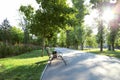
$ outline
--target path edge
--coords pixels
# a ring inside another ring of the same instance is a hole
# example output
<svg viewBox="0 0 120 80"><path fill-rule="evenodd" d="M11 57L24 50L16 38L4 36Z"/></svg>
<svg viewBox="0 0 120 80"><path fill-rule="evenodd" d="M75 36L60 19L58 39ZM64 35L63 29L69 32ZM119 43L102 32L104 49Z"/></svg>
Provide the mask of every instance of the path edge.
<svg viewBox="0 0 120 80"><path fill-rule="evenodd" d="M40 80L43 80L43 77L47 68L48 68L49 61L48 61L40 77Z"/></svg>

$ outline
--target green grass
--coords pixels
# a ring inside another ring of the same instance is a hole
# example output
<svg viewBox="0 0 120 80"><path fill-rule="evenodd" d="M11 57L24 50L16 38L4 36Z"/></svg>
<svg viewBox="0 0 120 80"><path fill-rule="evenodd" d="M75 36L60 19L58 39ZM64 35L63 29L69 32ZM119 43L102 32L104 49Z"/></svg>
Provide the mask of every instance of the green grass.
<svg viewBox="0 0 120 80"><path fill-rule="evenodd" d="M120 50L110 51L109 51L106 49L102 50L104 51L102 52L101 53L99 49L86 49L82 51L94 53L96 54L107 55L107 56L120 58Z"/></svg>
<svg viewBox="0 0 120 80"><path fill-rule="evenodd" d="M47 62L48 58L47 56L41 57L40 58L40 54L41 50L38 50L34 51L24 54L17 56L6 58L0 59L0 80L39 80L42 72ZM38 62L39 62L39 64L35 64Z"/></svg>

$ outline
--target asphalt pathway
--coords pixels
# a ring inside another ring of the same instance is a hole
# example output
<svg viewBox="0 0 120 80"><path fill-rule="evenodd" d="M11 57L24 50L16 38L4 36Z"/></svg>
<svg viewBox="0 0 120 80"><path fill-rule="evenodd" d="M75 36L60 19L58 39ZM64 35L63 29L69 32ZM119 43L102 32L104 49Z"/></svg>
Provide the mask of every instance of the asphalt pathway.
<svg viewBox="0 0 120 80"><path fill-rule="evenodd" d="M86 53L75 50L73 50L65 48L54 48L61 54L62 54L63 57L67 63L67 66L65 66L63 62L61 61L63 60L54 60L51 65L52 66L48 66L44 73L42 80L120 80L120 60L116 59L116 58L100 55L98 55L90 53Z"/></svg>

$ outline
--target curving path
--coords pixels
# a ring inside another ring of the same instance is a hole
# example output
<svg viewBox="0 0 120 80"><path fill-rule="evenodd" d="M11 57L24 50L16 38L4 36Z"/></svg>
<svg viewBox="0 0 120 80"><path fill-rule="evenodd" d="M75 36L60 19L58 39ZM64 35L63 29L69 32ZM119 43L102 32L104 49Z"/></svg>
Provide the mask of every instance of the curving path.
<svg viewBox="0 0 120 80"><path fill-rule="evenodd" d="M118 59L106 56L93 54L91 53L86 53L75 50L73 50L65 48L55 48L57 51L62 53L64 54L62 54L67 63L67 66L65 66L63 62L61 61L63 60L54 60L51 65L52 66L48 66L44 73L43 78L42 76L42 80L120 80L120 60L118 60Z"/></svg>

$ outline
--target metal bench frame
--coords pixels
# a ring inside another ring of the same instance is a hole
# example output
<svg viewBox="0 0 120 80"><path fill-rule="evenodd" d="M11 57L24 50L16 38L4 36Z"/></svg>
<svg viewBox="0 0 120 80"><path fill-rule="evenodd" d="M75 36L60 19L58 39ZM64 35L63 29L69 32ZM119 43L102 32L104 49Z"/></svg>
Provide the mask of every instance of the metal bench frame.
<svg viewBox="0 0 120 80"><path fill-rule="evenodd" d="M51 62L55 59L59 59L60 57L66 66L67 64L63 57L61 56L63 55L58 54L57 51L53 51L51 55L50 51L48 47L46 50L49 57L49 65L51 65Z"/></svg>

